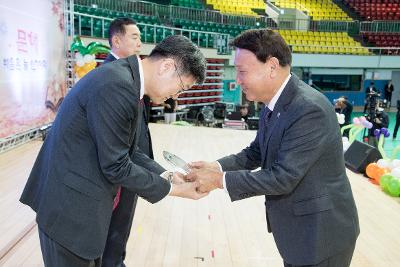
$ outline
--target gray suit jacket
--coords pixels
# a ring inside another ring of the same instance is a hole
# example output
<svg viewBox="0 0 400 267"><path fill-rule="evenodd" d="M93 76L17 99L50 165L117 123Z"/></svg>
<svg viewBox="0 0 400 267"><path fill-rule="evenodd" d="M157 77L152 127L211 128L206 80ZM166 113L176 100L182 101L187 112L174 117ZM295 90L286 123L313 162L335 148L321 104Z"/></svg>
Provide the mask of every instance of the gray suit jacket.
<svg viewBox="0 0 400 267"><path fill-rule="evenodd" d="M266 209L268 228L273 234L279 251L285 262L295 265L307 265L316 264L348 247L354 243L359 233L359 226L357 212L348 178L346 175L339 126L333 107L323 95L307 85L293 74L277 102L267 126L261 118L256 138L250 145L239 153L218 160L226 174L226 186L232 201L259 195L266 195ZM262 167L260 171L250 172L258 167Z"/></svg>
<svg viewBox="0 0 400 267"><path fill-rule="evenodd" d="M142 111L139 102L140 81L137 58L134 56L104 65L90 72L77 83L64 100L51 129L36 160L20 200L31 207L37 214L37 224L52 239L79 256L88 259L100 258L104 249L112 211L114 197L119 186L125 187L153 203L159 201L167 195L170 189L170 184L158 175L165 171L160 165L136 150Z"/></svg>

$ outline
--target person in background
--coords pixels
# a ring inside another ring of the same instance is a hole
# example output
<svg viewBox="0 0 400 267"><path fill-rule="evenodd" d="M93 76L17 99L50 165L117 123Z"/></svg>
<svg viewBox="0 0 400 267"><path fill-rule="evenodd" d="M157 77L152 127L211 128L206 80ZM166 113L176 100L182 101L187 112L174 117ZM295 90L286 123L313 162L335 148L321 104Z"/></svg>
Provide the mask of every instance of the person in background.
<svg viewBox="0 0 400 267"><path fill-rule="evenodd" d="M366 89L366 94L371 93L379 93L379 92L374 85L374 81L371 81L370 84Z"/></svg>
<svg viewBox="0 0 400 267"><path fill-rule="evenodd" d="M169 99L165 100L163 104L162 104L164 108L164 116L165 122L166 124L170 124L176 121L176 111L178 106L177 101L178 100L171 98L167 98Z"/></svg>
<svg viewBox="0 0 400 267"><path fill-rule="evenodd" d="M393 83L392 85L392 80L389 80L387 84L385 85L384 90L385 93L384 98L387 102L387 107L390 107L390 105L392 97L392 93L394 90Z"/></svg>
<svg viewBox="0 0 400 267"><path fill-rule="evenodd" d="M392 137L394 139L396 139L398 130L400 125L400 100L397 100L397 106L396 121L395 128L394 126L394 131Z"/></svg>
<svg viewBox="0 0 400 267"><path fill-rule="evenodd" d="M108 41L112 51L108 54L103 63L111 62L120 58L125 58L132 55L140 55L142 45L141 40L141 33L139 29L135 20L128 18L117 18L110 23Z"/></svg>
<svg viewBox="0 0 400 267"><path fill-rule="evenodd" d="M249 115L249 104L246 102L245 104L240 106L239 110L241 115L241 118L246 122L247 122Z"/></svg>
<svg viewBox="0 0 400 267"><path fill-rule="evenodd" d="M372 120L372 123L373 125L371 129L369 129L369 134L368 143L376 147L378 146L378 143L379 139L375 137L374 132L376 129L387 128L389 124L389 117L382 107L377 107L376 109L375 116Z"/></svg>
<svg viewBox="0 0 400 267"><path fill-rule="evenodd" d="M346 96L342 96L338 98L335 104L335 111L340 114L344 114L345 118L344 124L341 125L341 127L348 125L351 123L351 117L353 109L353 105L349 102L347 97ZM349 136L349 129L345 130L343 135L347 137Z"/></svg>
<svg viewBox="0 0 400 267"><path fill-rule="evenodd" d="M365 114L367 111L369 105L371 105L371 102L375 102L375 99L380 96L379 92L374 85L374 83L375 82L371 81L369 87L366 88L365 93L365 104L363 112Z"/></svg>

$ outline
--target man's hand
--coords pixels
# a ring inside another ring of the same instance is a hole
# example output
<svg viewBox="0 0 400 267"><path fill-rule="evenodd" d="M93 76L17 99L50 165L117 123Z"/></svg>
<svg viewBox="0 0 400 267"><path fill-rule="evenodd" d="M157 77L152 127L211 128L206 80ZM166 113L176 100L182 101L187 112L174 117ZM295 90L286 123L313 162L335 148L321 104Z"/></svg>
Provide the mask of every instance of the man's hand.
<svg viewBox="0 0 400 267"><path fill-rule="evenodd" d="M171 179L171 183L176 184L181 184L186 182L184 178L186 177L182 174L178 172L173 172Z"/></svg>
<svg viewBox="0 0 400 267"><path fill-rule="evenodd" d="M194 181L199 184L198 185L197 191L202 192L209 192L217 188L223 189L223 174L219 169L219 167L216 168L219 170L208 168L194 169L186 176L186 180Z"/></svg>
<svg viewBox="0 0 400 267"><path fill-rule="evenodd" d="M192 162L188 164L191 169L201 169L205 168L215 170L220 171L220 166L216 161L212 162L200 161L196 161L198 162Z"/></svg>
<svg viewBox="0 0 400 267"><path fill-rule="evenodd" d="M209 194L207 193L209 192L201 192L196 189L200 186L198 182L188 182L186 183L176 184L172 184L172 189L169 195L172 196L185 198L197 200Z"/></svg>

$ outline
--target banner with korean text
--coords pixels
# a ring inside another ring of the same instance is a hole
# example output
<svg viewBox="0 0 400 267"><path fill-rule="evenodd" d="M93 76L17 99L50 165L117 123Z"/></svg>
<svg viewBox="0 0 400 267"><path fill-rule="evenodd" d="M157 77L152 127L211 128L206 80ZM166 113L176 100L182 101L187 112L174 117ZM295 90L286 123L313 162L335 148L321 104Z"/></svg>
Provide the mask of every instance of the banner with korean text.
<svg viewBox="0 0 400 267"><path fill-rule="evenodd" d="M7 137L32 129L36 128L53 121L58 108L66 93L66 80L64 40L64 23L63 6L64 0L36 0L32 1L20 0L0 0L0 139Z"/></svg>

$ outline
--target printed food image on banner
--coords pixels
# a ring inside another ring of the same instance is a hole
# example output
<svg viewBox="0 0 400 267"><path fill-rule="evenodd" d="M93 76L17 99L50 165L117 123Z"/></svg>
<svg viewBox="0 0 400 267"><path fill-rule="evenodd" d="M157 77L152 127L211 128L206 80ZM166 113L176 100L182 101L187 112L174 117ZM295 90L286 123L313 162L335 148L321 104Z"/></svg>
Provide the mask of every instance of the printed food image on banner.
<svg viewBox="0 0 400 267"><path fill-rule="evenodd" d="M66 94L66 83L65 58L63 0L39 0L33 1L15 0L11 1L5 0L0 0L0 138L11 136L43 125L52 122L60 105Z"/></svg>

